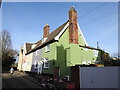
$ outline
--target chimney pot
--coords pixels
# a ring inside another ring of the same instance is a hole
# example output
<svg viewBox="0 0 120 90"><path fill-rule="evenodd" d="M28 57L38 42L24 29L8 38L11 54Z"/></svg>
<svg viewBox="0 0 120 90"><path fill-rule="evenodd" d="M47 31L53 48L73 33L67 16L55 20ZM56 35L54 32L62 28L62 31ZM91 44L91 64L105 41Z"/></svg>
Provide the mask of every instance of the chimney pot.
<svg viewBox="0 0 120 90"><path fill-rule="evenodd" d="M44 33L43 37L48 37L49 33L50 26L47 24L44 26Z"/></svg>

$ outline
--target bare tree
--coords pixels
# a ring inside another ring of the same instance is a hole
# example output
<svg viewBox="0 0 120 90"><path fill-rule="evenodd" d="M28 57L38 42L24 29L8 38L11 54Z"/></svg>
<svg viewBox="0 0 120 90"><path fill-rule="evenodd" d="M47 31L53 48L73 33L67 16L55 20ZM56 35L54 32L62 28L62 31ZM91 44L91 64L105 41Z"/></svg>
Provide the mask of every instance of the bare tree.
<svg viewBox="0 0 120 90"><path fill-rule="evenodd" d="M4 30L1 32L2 40L2 52L4 52L8 51L12 49L12 44L11 39L10 32L6 31L8 30Z"/></svg>
<svg viewBox="0 0 120 90"><path fill-rule="evenodd" d="M2 63L3 67L6 66L10 66L15 60L15 56L17 53L17 51L15 50L13 50L12 45L10 32L6 30L2 30L1 33L1 40L0 38L1 42L1 47L2 59Z"/></svg>
<svg viewBox="0 0 120 90"><path fill-rule="evenodd" d="M120 60L120 52L116 52L118 53L114 53L112 56L112 57L119 58Z"/></svg>

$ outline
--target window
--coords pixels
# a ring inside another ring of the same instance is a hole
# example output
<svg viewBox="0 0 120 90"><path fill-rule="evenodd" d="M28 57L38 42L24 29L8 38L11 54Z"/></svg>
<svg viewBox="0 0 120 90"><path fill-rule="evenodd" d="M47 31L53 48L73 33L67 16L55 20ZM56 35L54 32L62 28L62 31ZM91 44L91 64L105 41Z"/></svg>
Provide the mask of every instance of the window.
<svg viewBox="0 0 120 90"><path fill-rule="evenodd" d="M32 46L32 50L36 45L38 44L33 44Z"/></svg>
<svg viewBox="0 0 120 90"><path fill-rule="evenodd" d="M39 55L38 50L36 52L36 56Z"/></svg>
<svg viewBox="0 0 120 90"><path fill-rule="evenodd" d="M96 50L94 50L93 53L95 57L98 57L98 51Z"/></svg>
<svg viewBox="0 0 120 90"><path fill-rule="evenodd" d="M34 64L34 68L37 68L37 61L35 61Z"/></svg>
<svg viewBox="0 0 120 90"><path fill-rule="evenodd" d="M45 52L51 51L50 50L50 46L49 43L46 47L45 45Z"/></svg>
<svg viewBox="0 0 120 90"><path fill-rule="evenodd" d="M21 51L21 52L23 56L23 48Z"/></svg>
<svg viewBox="0 0 120 90"><path fill-rule="evenodd" d="M49 59L47 58L45 58L44 64L44 68L49 68Z"/></svg>
<svg viewBox="0 0 120 90"><path fill-rule="evenodd" d="M43 43L48 39L44 37L42 40L42 44Z"/></svg>
<svg viewBox="0 0 120 90"><path fill-rule="evenodd" d="M88 64L91 64L91 62L92 61L88 60Z"/></svg>
<svg viewBox="0 0 120 90"><path fill-rule="evenodd" d="M86 48L83 49L86 51L88 51L88 49Z"/></svg>
<svg viewBox="0 0 120 90"><path fill-rule="evenodd" d="M82 63L84 65L86 65L86 60L83 60Z"/></svg>
<svg viewBox="0 0 120 90"><path fill-rule="evenodd" d="M67 81L71 80L70 79L70 76L68 75L65 76Z"/></svg>

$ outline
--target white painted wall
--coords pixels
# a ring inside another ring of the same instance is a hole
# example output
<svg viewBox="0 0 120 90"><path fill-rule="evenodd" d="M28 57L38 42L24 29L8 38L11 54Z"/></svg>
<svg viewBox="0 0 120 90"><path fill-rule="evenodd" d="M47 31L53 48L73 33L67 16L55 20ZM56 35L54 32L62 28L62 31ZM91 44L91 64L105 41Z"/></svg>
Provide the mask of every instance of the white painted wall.
<svg viewBox="0 0 120 90"><path fill-rule="evenodd" d="M80 88L119 88L120 90L120 67L114 66L110 67L81 67L79 68L80 70L79 69L80 73Z"/></svg>

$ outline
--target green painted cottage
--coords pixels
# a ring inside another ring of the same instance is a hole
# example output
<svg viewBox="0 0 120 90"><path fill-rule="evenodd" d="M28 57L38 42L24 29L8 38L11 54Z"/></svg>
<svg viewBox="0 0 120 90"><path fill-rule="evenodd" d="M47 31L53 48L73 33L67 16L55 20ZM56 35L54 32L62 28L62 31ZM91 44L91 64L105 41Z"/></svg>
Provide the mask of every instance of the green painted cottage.
<svg viewBox="0 0 120 90"><path fill-rule="evenodd" d="M44 30L43 38L39 41L36 43L31 44L31 47L33 48L29 48L25 54L26 57L30 57L32 57L31 59L27 60L27 58L26 59L26 63L30 62L29 63L30 67L29 71L35 71L37 61L43 61L41 69L42 69L42 73L49 75L51 75L57 78L62 78L66 77L70 78L71 69L70 68L71 66L80 65L87 65L99 63L101 64L103 63L102 50L98 48L89 47L84 37L79 25L77 21L77 12L72 6L69 11L69 20L67 21L55 30L53 32L49 33L49 28L51 27L47 24L45 25ZM37 59L35 58L38 57ZM20 60L22 60L21 58ZM32 47L33 46L35 47Z"/></svg>

